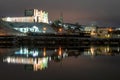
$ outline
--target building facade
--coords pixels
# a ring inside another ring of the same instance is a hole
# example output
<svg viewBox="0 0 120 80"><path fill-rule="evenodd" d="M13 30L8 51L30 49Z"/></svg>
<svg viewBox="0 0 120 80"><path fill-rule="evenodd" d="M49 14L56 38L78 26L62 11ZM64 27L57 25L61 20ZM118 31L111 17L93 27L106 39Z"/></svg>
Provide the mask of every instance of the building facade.
<svg viewBox="0 0 120 80"><path fill-rule="evenodd" d="M3 21L14 22L39 22L37 23L41 22L44 23L48 23L48 13L44 11L40 10L40 11L37 9L28 9L30 10L25 10L24 15L26 16L22 17L8 17L2 18Z"/></svg>

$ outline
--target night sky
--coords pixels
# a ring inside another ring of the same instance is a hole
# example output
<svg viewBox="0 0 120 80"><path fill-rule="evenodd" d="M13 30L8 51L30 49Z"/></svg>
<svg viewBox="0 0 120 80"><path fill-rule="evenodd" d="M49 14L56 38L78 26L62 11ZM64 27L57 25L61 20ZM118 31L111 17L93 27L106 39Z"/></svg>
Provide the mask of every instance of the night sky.
<svg viewBox="0 0 120 80"><path fill-rule="evenodd" d="M61 13L62 13L64 18L64 22L68 23L74 23L78 22L80 24L89 24L93 23L97 24L101 26L115 26L120 27L120 9L119 11L120 5L120 0L0 0L0 17L5 16L24 16L24 10L27 9L33 9L35 8L40 10L44 10L48 12L49 14L49 20L53 20L52 21L59 18Z"/></svg>

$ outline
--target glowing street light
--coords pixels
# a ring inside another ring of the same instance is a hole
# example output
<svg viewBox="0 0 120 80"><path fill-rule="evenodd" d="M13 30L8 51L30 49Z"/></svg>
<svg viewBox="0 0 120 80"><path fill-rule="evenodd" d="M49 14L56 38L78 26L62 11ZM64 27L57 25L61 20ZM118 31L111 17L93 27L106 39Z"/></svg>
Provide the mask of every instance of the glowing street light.
<svg viewBox="0 0 120 80"><path fill-rule="evenodd" d="M110 28L107 30L110 32L112 32L112 29Z"/></svg>
<svg viewBox="0 0 120 80"><path fill-rule="evenodd" d="M44 58L46 55L46 48L44 48L43 53Z"/></svg>
<svg viewBox="0 0 120 80"><path fill-rule="evenodd" d="M43 27L43 33L46 33L47 28L45 27Z"/></svg>
<svg viewBox="0 0 120 80"><path fill-rule="evenodd" d="M47 29L48 28L44 27L43 30L46 31Z"/></svg>
<svg viewBox="0 0 120 80"><path fill-rule="evenodd" d="M58 31L59 32L61 33L62 32L62 28L59 28Z"/></svg>
<svg viewBox="0 0 120 80"><path fill-rule="evenodd" d="M59 47L58 52L59 56L63 55L62 54L62 49L63 48Z"/></svg>

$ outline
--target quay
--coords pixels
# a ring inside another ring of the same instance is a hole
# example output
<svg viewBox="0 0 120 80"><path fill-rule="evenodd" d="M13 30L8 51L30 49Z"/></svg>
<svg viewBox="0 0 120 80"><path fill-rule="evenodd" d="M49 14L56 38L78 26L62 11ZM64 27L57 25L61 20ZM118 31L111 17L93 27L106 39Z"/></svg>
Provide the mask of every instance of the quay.
<svg viewBox="0 0 120 80"><path fill-rule="evenodd" d="M46 35L40 34L42 35L38 35L32 36L34 35L24 36L0 36L0 45L4 45L4 44L8 45L7 44L11 45L15 44L16 45L64 45L73 46L88 45L92 45L90 44L97 45L105 45L109 44L114 45L119 45L120 43L120 39L118 38L93 38L89 36L73 35L64 35L58 34L60 35L56 34L44 34Z"/></svg>

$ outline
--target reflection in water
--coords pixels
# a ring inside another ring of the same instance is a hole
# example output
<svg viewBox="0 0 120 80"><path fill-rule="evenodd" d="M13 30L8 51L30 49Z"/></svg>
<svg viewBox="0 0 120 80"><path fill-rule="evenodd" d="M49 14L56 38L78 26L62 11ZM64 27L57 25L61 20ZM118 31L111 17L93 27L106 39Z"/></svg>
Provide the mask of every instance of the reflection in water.
<svg viewBox="0 0 120 80"><path fill-rule="evenodd" d="M46 54L46 48L44 48L43 55L45 58Z"/></svg>
<svg viewBox="0 0 120 80"><path fill-rule="evenodd" d="M58 50L58 55L61 56L62 54L62 50L60 46Z"/></svg>
<svg viewBox="0 0 120 80"><path fill-rule="evenodd" d="M119 48L120 50L120 47L116 47L104 46L97 47L93 46L91 46L90 48L90 52L88 49L89 54L88 52L89 55L93 56L97 55L95 56L101 55L102 56L107 55L108 56L112 56L116 55L120 53Z"/></svg>
<svg viewBox="0 0 120 80"><path fill-rule="evenodd" d="M100 47L95 46L92 46L88 47L83 47L82 49L82 47L78 49L79 48L73 49L68 49L60 47L56 49L49 49L48 47L48 49L44 47L45 48L35 48L21 47L18 51L18 49L14 52L12 53L14 54L8 54L7 57L3 58L3 62L6 62L10 64L10 63L17 64L23 64L25 65L25 69L31 69L35 71L42 70L46 69L48 67L48 63L52 60L56 62L58 62L62 61L62 59L72 56L76 56L75 57L82 55L83 56L114 56L119 54L120 52L120 47L116 47L104 46L98 46Z"/></svg>
<svg viewBox="0 0 120 80"><path fill-rule="evenodd" d="M35 71L36 71L40 69L41 70L47 68L48 64L48 57L38 58L30 58L16 57L9 57L11 56L8 57L4 59L3 58L3 62L11 63L18 64L24 64L33 65L34 72Z"/></svg>
<svg viewBox="0 0 120 80"><path fill-rule="evenodd" d="M26 48L23 48L21 46L20 50L16 51L15 54L18 55L23 55L27 57L31 56L34 57L38 56L38 50L37 49L33 49L29 50L28 48L24 47Z"/></svg>

